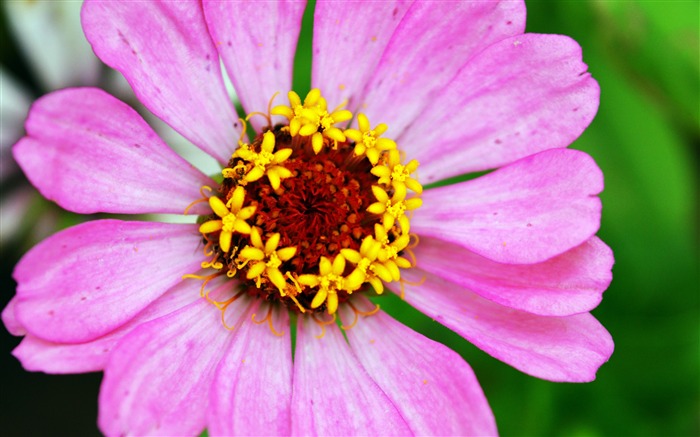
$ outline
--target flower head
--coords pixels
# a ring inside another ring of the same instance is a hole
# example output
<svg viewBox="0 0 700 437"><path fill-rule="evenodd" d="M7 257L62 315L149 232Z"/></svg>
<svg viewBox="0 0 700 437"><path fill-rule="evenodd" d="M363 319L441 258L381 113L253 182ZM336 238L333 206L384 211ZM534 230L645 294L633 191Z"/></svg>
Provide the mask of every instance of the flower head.
<svg viewBox="0 0 700 437"><path fill-rule="evenodd" d="M65 373L104 370L99 423L105 434L196 433L207 427L211 434L496 434L495 420L471 369L457 354L395 321L370 299L388 289L494 356L527 373L556 381L589 381L613 351L610 336L590 314L610 281L611 251L594 236L600 221L601 172L588 155L565 148L588 124L597 110L598 86L585 71L577 44L562 36L524 35L524 8L521 2L409 3L397 5L318 2L315 9L313 88L304 98L288 91L289 105L270 102L270 97L290 89L292 62L303 9L301 3L175 2L85 2L82 23L97 55L124 74L146 106L222 164L221 183L214 182L173 153L130 107L95 89L71 89L49 95L36 103L27 122L27 135L13 149L19 164L44 195L77 212L198 214L198 225L102 220L79 225L51 237L27 254L16 267L17 295L2 313L7 329L26 336L14 353L28 369ZM220 55L249 116L239 121L225 93L217 62ZM424 190L422 185L471 171L496 170L474 180ZM296 319L296 350L292 361L290 319ZM340 42L336 36L352 31L355 37Z"/></svg>

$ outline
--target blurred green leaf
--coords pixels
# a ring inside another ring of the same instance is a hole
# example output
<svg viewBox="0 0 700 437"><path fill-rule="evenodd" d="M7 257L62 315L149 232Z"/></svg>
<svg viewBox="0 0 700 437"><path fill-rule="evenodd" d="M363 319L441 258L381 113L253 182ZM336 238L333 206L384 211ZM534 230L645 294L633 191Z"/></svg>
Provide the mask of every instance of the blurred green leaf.
<svg viewBox="0 0 700 437"><path fill-rule="evenodd" d="M651 97L662 110L668 112L667 116L697 134L700 130L698 95L700 91L700 61L698 55L700 48L700 7L698 2L679 1L618 2L600 1L594 3L597 19L600 24L600 38L604 39L608 58L627 78L635 83L639 90Z"/></svg>
<svg viewBox="0 0 700 437"><path fill-rule="evenodd" d="M299 38L299 43L295 55L294 63L293 90L303 98L311 88L311 78L312 52L313 48L312 44L314 17L315 1L309 1L304 12L302 22L302 26ZM287 96L282 96L284 100Z"/></svg>

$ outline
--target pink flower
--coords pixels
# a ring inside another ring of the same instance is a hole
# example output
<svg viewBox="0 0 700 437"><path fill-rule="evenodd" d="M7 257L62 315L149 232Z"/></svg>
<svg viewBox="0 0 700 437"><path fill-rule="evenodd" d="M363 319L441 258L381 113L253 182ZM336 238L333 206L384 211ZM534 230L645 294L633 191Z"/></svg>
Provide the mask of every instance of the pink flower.
<svg viewBox="0 0 700 437"><path fill-rule="evenodd" d="M61 90L37 101L26 123L27 135L13 148L16 160L42 195L78 213L180 214L186 209L206 217L197 225L104 220L85 223L56 234L31 250L16 266L17 294L2 314L7 329L25 338L14 352L26 369L54 373L105 372L100 398L99 426L105 434L196 434L207 428L211 434L496 434L495 420L472 370L456 353L400 324L381 311L369 316L368 284L405 294L406 301L495 357L530 375L555 381L589 382L614 349L609 333L590 315L611 280L612 252L595 234L600 223L602 174L588 154L565 149L585 129L597 111L599 90L582 62L579 45L565 36L524 34L525 10L522 2L414 2L318 3L315 10L313 82L330 105L312 91L305 101L277 99L272 122L290 126L266 130L265 116L249 119L257 134L249 145L225 90L218 63L221 56L245 110L265 112L271 95L291 89L292 66L304 5L296 2L85 2L82 27L99 58L124 74L145 106L221 163L224 169L221 187L170 150L132 109L102 91L90 88ZM497 169L476 179L423 191L415 175L425 184L470 172ZM296 319L296 348L293 360L289 313ZM343 331L332 321L337 314L350 329ZM344 128L353 114L358 122L353 131ZM220 187L207 194L201 186Z"/></svg>

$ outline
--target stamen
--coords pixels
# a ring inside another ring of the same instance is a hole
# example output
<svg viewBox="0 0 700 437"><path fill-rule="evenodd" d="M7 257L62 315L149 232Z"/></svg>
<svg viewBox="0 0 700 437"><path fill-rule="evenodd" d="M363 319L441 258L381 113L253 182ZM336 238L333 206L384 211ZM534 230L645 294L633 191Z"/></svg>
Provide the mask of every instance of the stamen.
<svg viewBox="0 0 700 437"><path fill-rule="evenodd" d="M410 258L410 268L413 268L417 266L417 259L413 251L407 247L404 251Z"/></svg>
<svg viewBox="0 0 700 437"><path fill-rule="evenodd" d="M379 304L375 304L375 306L372 310L366 311L359 310L351 301L346 302L350 305L350 306L355 312L355 313L359 314L363 316L371 316L375 314L379 311L380 307L380 305Z"/></svg>
<svg viewBox="0 0 700 437"><path fill-rule="evenodd" d="M302 294L302 290L300 285L290 272L287 272L284 276L293 282L295 290L298 294ZM302 313L306 313L306 310L299 302L296 298L294 293L286 292L286 296L293 300L293 301L297 306Z"/></svg>
<svg viewBox="0 0 700 437"><path fill-rule="evenodd" d="M346 129L344 133L346 137L352 139L355 143L354 154L357 156L366 156L372 165L377 165L381 156L382 152L389 150L396 149L397 145L394 141L386 138L379 138L389 127L384 123L377 125L373 130L368 120L364 113L359 113L357 119L359 130L355 129Z"/></svg>
<svg viewBox="0 0 700 437"><path fill-rule="evenodd" d="M272 322L272 307L271 304L268 308L267 314L264 320L258 321L255 319L256 315L256 313L252 314L251 318L253 322L257 324L262 324L267 320L270 331L276 336L281 337L285 334L276 330L275 329Z"/></svg>
<svg viewBox="0 0 700 437"><path fill-rule="evenodd" d="M348 300L347 303L353 311L354 317L353 323L348 326L341 325L342 330L348 330L353 328L357 324L360 315L367 317L367 316L371 316L377 313L380 308L379 304L375 304L375 306L372 310L368 311L364 311L360 310L354 305L352 301Z"/></svg>
<svg viewBox="0 0 700 437"><path fill-rule="evenodd" d="M207 242L203 248L203 252L205 257L209 257L213 255L215 253L213 249L214 242L205 236L204 237Z"/></svg>
<svg viewBox="0 0 700 437"><path fill-rule="evenodd" d="M195 205L203 202L207 202L208 201L208 197L204 192L205 189L209 191L209 192L213 191L211 187L205 185L200 188L200 193L202 196L202 198L196 200L189 204L185 209L183 213L183 215L187 215L190 209Z"/></svg>
<svg viewBox="0 0 700 437"><path fill-rule="evenodd" d="M245 137L247 129L247 123L246 119L240 118L239 117L239 121L242 125L242 130L237 143L239 147L243 145L244 144L243 139Z"/></svg>
<svg viewBox="0 0 700 437"><path fill-rule="evenodd" d="M228 299L224 301L217 301L213 299L210 298L208 294L205 297L208 302L212 304L218 309L224 311L228 306L229 305L237 299L239 295L235 295Z"/></svg>
<svg viewBox="0 0 700 437"><path fill-rule="evenodd" d="M411 250L415 248L418 244L420 239L418 235L414 233L410 233L409 236L412 240L407 246L406 248L407 250Z"/></svg>
<svg viewBox="0 0 700 437"><path fill-rule="evenodd" d="M405 298L405 285L418 286L422 285L427 280L427 276L425 274L419 281L415 282L408 281L402 278L399 280L400 286L400 297L403 301Z"/></svg>
<svg viewBox="0 0 700 437"><path fill-rule="evenodd" d="M330 314L331 320L329 321L325 321L319 320L316 314L317 313L313 313L311 317L321 328L323 332L314 338L321 339L325 336L326 328L324 328L328 325L335 323L337 318L337 314L335 313L331 315Z"/></svg>
<svg viewBox="0 0 700 437"><path fill-rule="evenodd" d="M341 325L341 329L346 330L352 329L357 323L359 319L358 313L352 305L351 306L353 309L354 319L352 323L348 326L344 325L345 324ZM350 304L349 300L348 303L349 304Z"/></svg>
<svg viewBox="0 0 700 437"><path fill-rule="evenodd" d="M252 112L250 113L246 116L246 120L250 120L250 119L253 115L257 115L262 116L266 119L267 123L267 128L271 128L272 126L272 118L271 120L272 112L271 114L272 108L272 104L276 97L276 96L281 93L279 91L274 93L271 99L269 100L267 109L267 113L256 112Z"/></svg>
<svg viewBox="0 0 700 437"><path fill-rule="evenodd" d="M236 327L228 325L225 318L225 314L228 307L245 293L245 290L240 291L230 298L224 301L218 301L211 299L208 295L204 296L207 301L215 306L221 313L220 317L223 325L226 330L233 331Z"/></svg>
<svg viewBox="0 0 700 437"><path fill-rule="evenodd" d="M186 274L182 276L182 279L196 279L204 281L200 289L200 296L204 298L207 293L204 292L204 289L208 282L222 274L220 271L211 275L206 276L191 274Z"/></svg>

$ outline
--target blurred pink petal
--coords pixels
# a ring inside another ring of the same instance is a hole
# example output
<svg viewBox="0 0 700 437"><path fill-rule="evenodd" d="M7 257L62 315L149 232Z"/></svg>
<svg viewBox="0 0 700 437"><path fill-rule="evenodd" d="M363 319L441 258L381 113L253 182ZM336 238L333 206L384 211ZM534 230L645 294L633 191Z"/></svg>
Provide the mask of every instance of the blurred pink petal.
<svg viewBox="0 0 700 437"><path fill-rule="evenodd" d="M603 174L589 155L573 150L549 150L528 157L474 180L428 190L423 194L423 205L412 220L411 230L421 235L434 237L460 245L484 257L503 263L521 264L542 262L579 245L593 236L600 226L601 203L597 196L603 189Z"/></svg>
<svg viewBox="0 0 700 437"><path fill-rule="evenodd" d="M99 426L107 436L136 435L195 435L201 433L206 426L209 389L214 378L216 368L225 350L232 341L246 341L240 335L236 339L223 325L218 311L212 311L212 305L201 298L174 313L141 325L124 338L110 356L100 391L99 404ZM246 312L248 305L237 305L231 307L235 314L229 314L234 327Z"/></svg>
<svg viewBox="0 0 700 437"><path fill-rule="evenodd" d="M366 112L370 120L388 123L389 134L397 137L402 148L420 141L423 151L435 151L435 147L426 148L424 142L429 136L414 135L403 139L403 133L414 123L422 123L422 119L449 111L453 113L456 107L445 107L443 101L457 91L449 84L460 69L468 67L472 58L490 45L503 39L523 32L525 25L525 7L522 1L456 2L430 2L416 1L411 6L394 34L367 86L361 110ZM430 114L425 113L432 102L438 102L439 108L432 108ZM439 147L443 136L442 131L435 145ZM428 161L422 153L421 158ZM461 122L460 129L465 127Z"/></svg>
<svg viewBox="0 0 700 437"><path fill-rule="evenodd" d="M227 2L204 0L203 7L210 33L222 58L243 107L248 113L256 111L266 113L270 97L277 92L291 89L294 59L305 3L296 1L254 2ZM253 117L250 122L257 131L265 125L263 117ZM282 117L273 117L276 122L282 121ZM282 95L280 101L287 96Z"/></svg>
<svg viewBox="0 0 700 437"><path fill-rule="evenodd" d="M5 327L9 333L15 336L22 336L27 334L26 330L17 319L15 313L16 303L18 298L15 295L8 303L2 311L1 315L2 321Z"/></svg>
<svg viewBox="0 0 700 437"><path fill-rule="evenodd" d="M191 202L201 196L198 191L202 185L214 185L213 181L199 172L167 146L133 109L101 90L93 88L59 90L42 98L34 104L26 125L28 135L19 142L13 150L16 159L32 183L47 198L53 200L66 209L80 213L110 212L115 213L182 213ZM206 211L200 207L199 212Z"/></svg>
<svg viewBox="0 0 700 437"><path fill-rule="evenodd" d="M356 2L338 2L330 0L317 1L314 18L312 86L322 89L331 107L335 107L347 100L347 109L355 111L362 101L365 86L372 76L391 38L412 2L407 0L375 2L364 2L360 8Z"/></svg>
<svg viewBox="0 0 700 437"><path fill-rule="evenodd" d="M352 328L345 331L352 349L367 372L392 401L406 421L414 435L467 435L472 436L497 435L495 420L481 388L469 365L454 351L421 335L380 311L372 316L364 317ZM347 306L342 309L343 322L348 325L353 322L355 315ZM425 414L426 411L439 411L441 414ZM356 300L368 302L363 297ZM411 357L410 364L406 357Z"/></svg>
<svg viewBox="0 0 700 437"><path fill-rule="evenodd" d="M3 3L7 21L23 53L29 62L33 75L38 78L45 91L80 85L97 85L102 66L87 42L80 26L80 16L81 2L75 1L9 1Z"/></svg>
<svg viewBox="0 0 700 437"><path fill-rule="evenodd" d="M593 237L581 245L544 262L532 264L501 264L480 256L457 245L432 238L422 238L419 245L414 251L419 263L419 268L461 286L485 298L505 306L544 316L564 316L590 311L600 303L602 295L612 280L612 266L614 261L611 250L598 237Z"/></svg>
<svg viewBox="0 0 700 437"><path fill-rule="evenodd" d="M194 256L181 256L188 253L194 255L201 237L194 225L181 225L139 222L124 222L113 220L102 220L81 224L55 234L29 251L16 266L14 276L18 283L15 315L29 333L45 340L64 343L81 343L100 337L122 325L181 280L182 275L199 270L201 260ZM36 275L38 267L42 274Z"/></svg>
<svg viewBox="0 0 700 437"><path fill-rule="evenodd" d="M421 177L425 184L456 175L499 167L543 150L569 146L591 122L598 109L599 89L597 82L587 72L587 66L581 61L581 47L570 38L557 35L526 34L510 38L489 47L469 62L449 85L432 97L431 103L401 135L398 140L407 153L421 162ZM434 136L435 126L439 126L440 136L431 147L425 147L426 140Z"/></svg>
<svg viewBox="0 0 700 437"><path fill-rule="evenodd" d="M597 369L609 359L614 347L611 336L593 316L587 313L563 317L548 317L535 315L503 306L484 299L468 290L426 272L416 269L406 273L406 280L422 284L418 286L405 284L405 299L422 312L456 332L489 354L530 375L553 381L576 382L588 382L594 380Z"/></svg>
<svg viewBox="0 0 700 437"><path fill-rule="evenodd" d="M272 310L271 321L273 327L281 336L274 334L266 325L260 326L251 321L253 315L259 320L263 320L270 306L253 304L249 310L246 319L237 330L235 340L231 342L217 368L211 389L210 399L211 405L208 417L208 430L210 435L290 435L292 419L291 411L292 381L292 357L289 318L287 312L277 309Z"/></svg>
<svg viewBox="0 0 700 437"><path fill-rule="evenodd" d="M225 91L216 48L210 37L199 2L188 0L173 2L106 2L87 0L82 8L82 20L84 31L95 52L103 62L124 74L139 99L144 105L190 141L223 163L227 162L241 130L232 104Z"/></svg>
<svg viewBox="0 0 700 437"><path fill-rule="evenodd" d="M338 326L334 323L327 325L324 333L311 318L300 317L298 323L294 369L294 389L292 399L292 435L335 435L339 436L356 435L406 435L411 434L408 425L393 403L363 368L346 342Z"/></svg>

